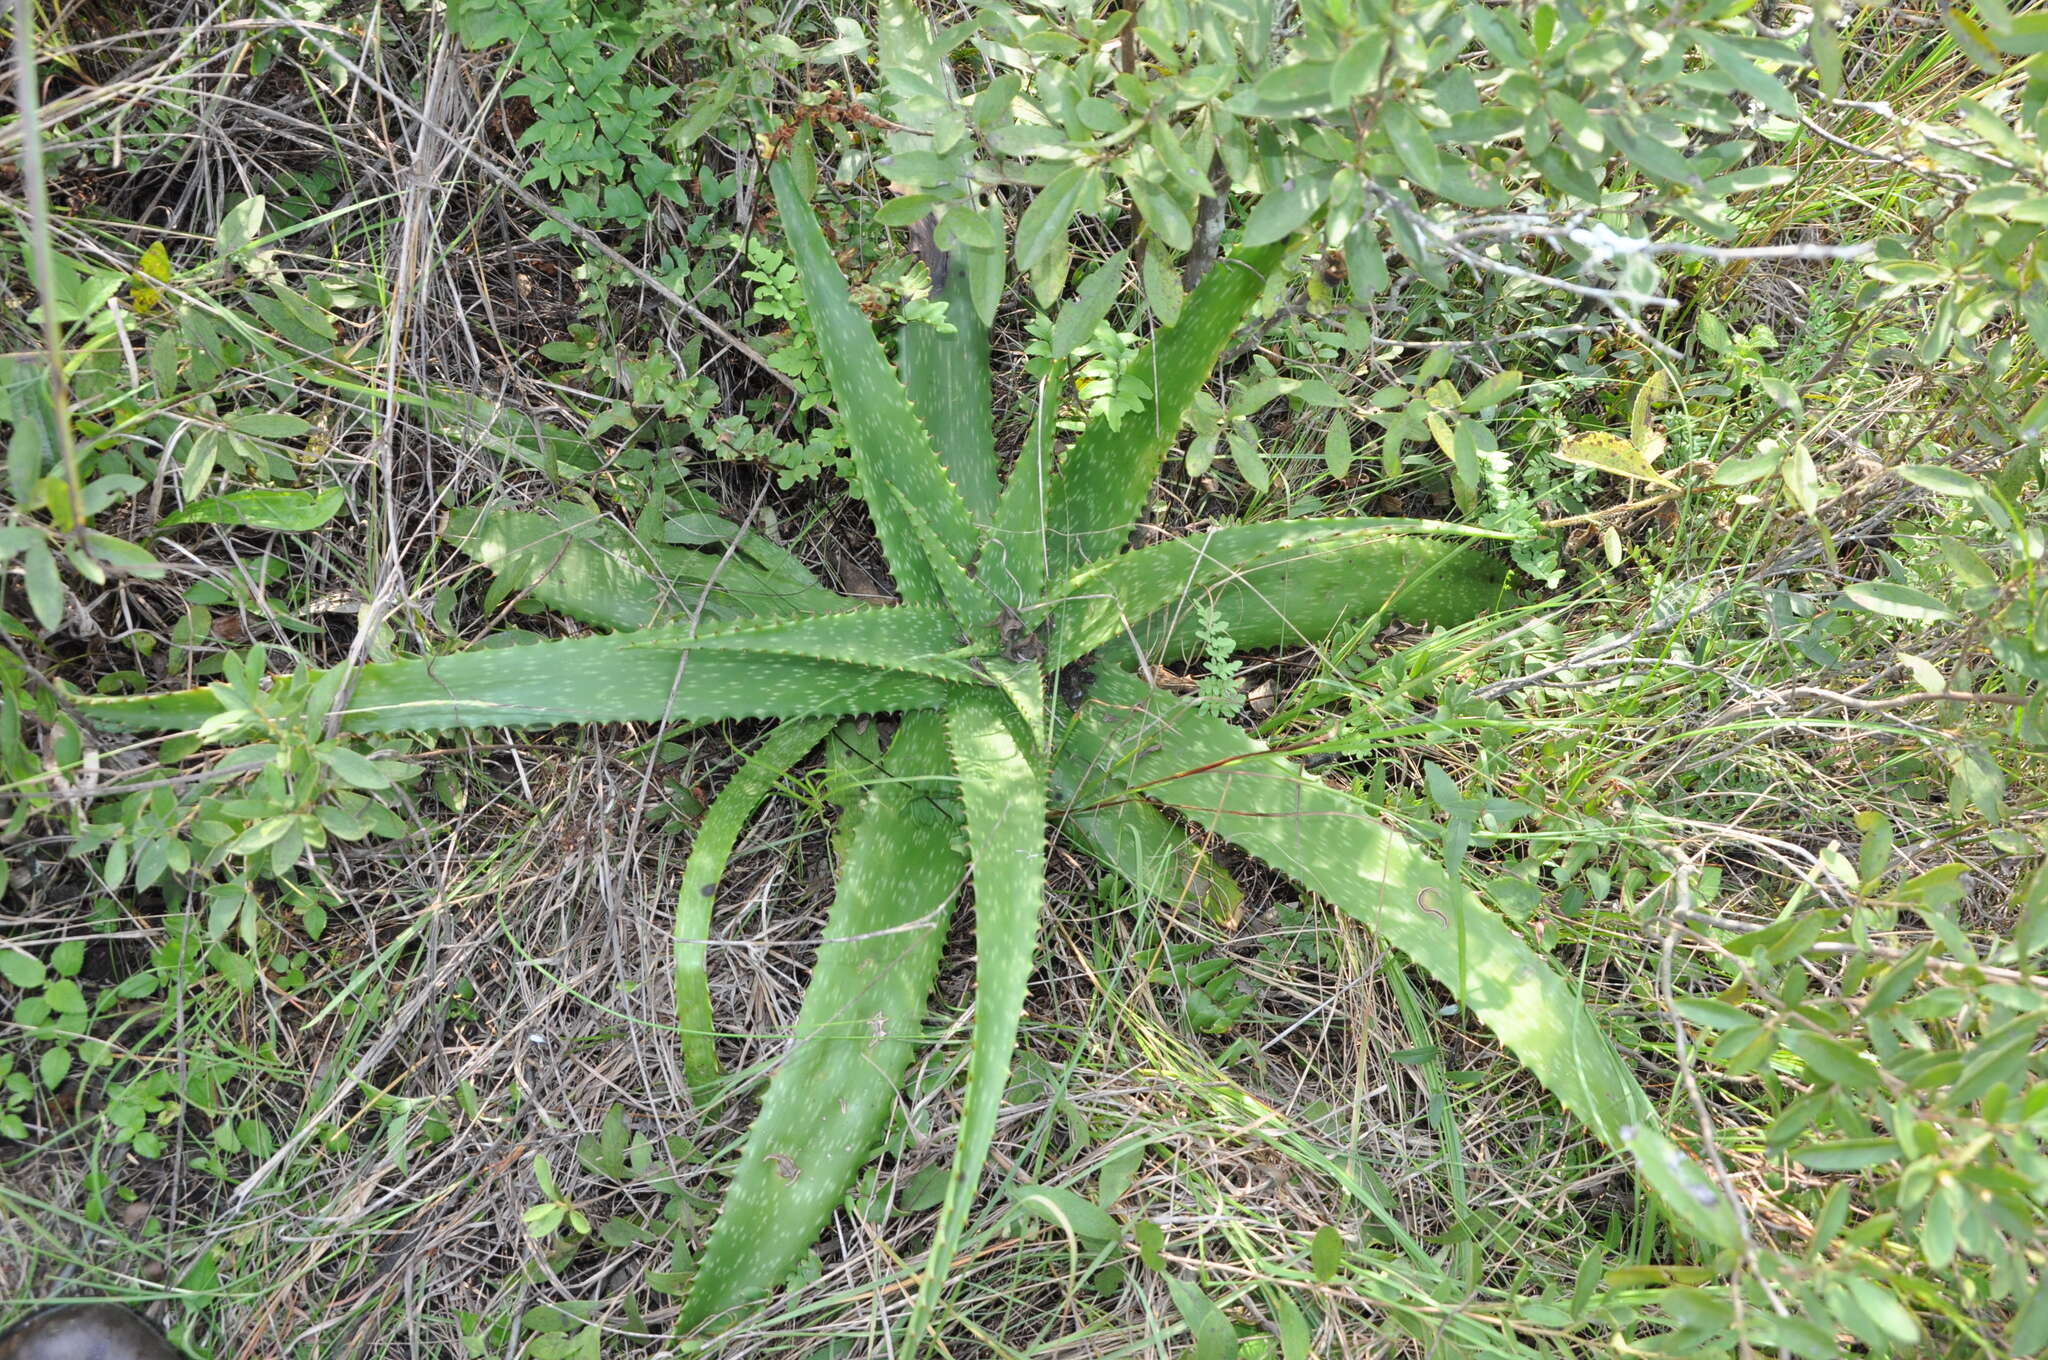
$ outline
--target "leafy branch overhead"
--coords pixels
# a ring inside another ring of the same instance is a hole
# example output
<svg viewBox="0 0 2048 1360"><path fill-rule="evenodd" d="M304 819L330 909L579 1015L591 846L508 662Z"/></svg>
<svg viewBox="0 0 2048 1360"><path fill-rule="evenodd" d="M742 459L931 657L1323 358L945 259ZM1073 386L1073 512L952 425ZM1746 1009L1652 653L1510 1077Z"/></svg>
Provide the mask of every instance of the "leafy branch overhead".
<svg viewBox="0 0 2048 1360"><path fill-rule="evenodd" d="M1424 965L1607 1143L1630 1154L1674 1221L1707 1243L1734 1245L1733 1208L1665 1137L1633 1074L1555 968L1455 877L1337 791L1131 673L1133 636L1167 647L1186 592L1253 590L1266 613L1233 623L1247 642L1319 636L1333 624L1327 571L1343 574L1342 613L1457 621L1502 600L1502 570L1473 546L1474 532L1435 522L1363 519L1280 521L1124 551L1172 430L1280 255L1275 245L1243 250L1204 280L1153 346L1154 410L1115 427L1092 424L1054 466L1019 460L987 525L979 522L958 487L1000 481L987 445L957 483L840 276L787 162L771 175L868 505L904 604L884 609L794 595L764 618L746 580L707 579L698 593L737 620L696 628L664 620L598 637L369 665L348 676L343 725L364 732L753 717L798 720L716 804L684 879L701 896L772 773L802 757L830 718L897 711L906 715L885 758L889 779L868 794L848 831L845 868L791 1054L772 1078L684 1310L685 1328L722 1326L781 1282L821 1229L874 1142L906 1060L962 873L976 886L977 994L960 1135L913 1327L925 1328L982 1190L981 1171L1007 1080L1038 934L1052 773L1084 805L1135 797L1203 825L1296 877ZM113 728L237 723L227 695L205 691L82 701L92 720ZM954 408L987 409L987 371L927 352L953 376L942 391L912 365L908 380ZM619 622L607 582L570 582L552 597L558 607ZM700 950L678 943L681 1014L708 1017ZM1077 710L1052 694L1051 668L1085 660L1096 677ZM692 1080L708 1091L711 1050L692 1035ZM679 927L701 939L702 909L678 912ZM486 525L469 518L457 527L467 543Z"/></svg>

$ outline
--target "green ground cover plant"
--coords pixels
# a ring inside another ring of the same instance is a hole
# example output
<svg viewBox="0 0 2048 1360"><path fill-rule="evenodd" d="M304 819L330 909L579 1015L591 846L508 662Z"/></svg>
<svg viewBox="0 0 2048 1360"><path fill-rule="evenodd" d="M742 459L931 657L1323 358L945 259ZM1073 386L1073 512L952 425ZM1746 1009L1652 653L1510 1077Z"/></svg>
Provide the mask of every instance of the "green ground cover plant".
<svg viewBox="0 0 2048 1360"><path fill-rule="evenodd" d="M2042 600L2045 30L2033 8L1578 3L619 5L230 6L164 46L115 10L13 8L12 120L0 122L6 487L1 605L0 1299L96 1295L147 1303L193 1353L744 1354L2033 1354L2048 1345L2041 809L2048 615Z"/></svg>

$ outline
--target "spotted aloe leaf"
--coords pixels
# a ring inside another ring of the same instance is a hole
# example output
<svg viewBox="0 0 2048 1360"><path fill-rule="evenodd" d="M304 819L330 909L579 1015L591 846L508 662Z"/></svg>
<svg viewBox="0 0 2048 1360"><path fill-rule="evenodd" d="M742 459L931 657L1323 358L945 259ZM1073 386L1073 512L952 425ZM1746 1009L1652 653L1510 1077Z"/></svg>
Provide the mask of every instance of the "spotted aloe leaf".
<svg viewBox="0 0 2048 1360"><path fill-rule="evenodd" d="M956 621L943 609L934 606L904 605L881 608L865 608L793 619L752 622L689 635L687 645L692 654L742 652L764 655L792 655L897 671L913 672L959 682L978 682L980 675L968 662L976 649L962 647ZM675 647L665 630L645 630L625 637L628 647L662 650Z"/></svg>
<svg viewBox="0 0 2048 1360"><path fill-rule="evenodd" d="M1730 1247L1741 1240L1734 1210L1700 1168L1670 1142L1637 1078L1566 980L1452 873L1358 802L1325 784L1244 732L1122 672L1105 668L1070 733L1081 755L1108 777L1113 794L1140 793L1216 833L1325 898L1423 967L1488 1026L1523 1064L1602 1141L1634 1158L1676 1222L1706 1241Z"/></svg>
<svg viewBox="0 0 2048 1360"><path fill-rule="evenodd" d="M1409 519L1316 518L1223 527L1131 551L1079 571L1053 593L1051 664L1063 665L1168 608L1199 598L1211 586L1243 578L1268 563L1304 564L1319 555L1348 554L1347 578L1333 594L1344 603L1383 602L1400 596L1415 555L1386 547L1426 538L1468 540L1505 536L1466 526ZM1291 590L1269 603L1276 616L1298 622L1308 601L1293 598L1301 592ZM1379 547L1385 556L1369 569L1363 551ZM1276 574L1265 575L1269 587L1281 584Z"/></svg>
<svg viewBox="0 0 2048 1360"><path fill-rule="evenodd" d="M370 664L357 671L342 726L349 731L370 733L627 721L702 722L744 717L797 717L885 712L942 705L950 692L948 676L973 677L963 664L936 654L949 642L939 610L902 608L857 611L686 636L679 627L481 650L446 656ZM191 729L226 710L227 690L218 686L156 695L82 698L78 705L94 724L119 730ZM313 672L298 683L319 684L332 673Z"/></svg>
<svg viewBox="0 0 2048 1360"><path fill-rule="evenodd" d="M1464 543L1419 535L1397 535L1350 545L1313 545L1265 558L1228 577L1201 595L1241 651L1320 643L1338 630L1387 617L1438 626L1454 625L1515 604L1503 562ZM1206 648L1191 596L1137 623L1132 640L1143 655L1171 660L1199 654Z"/></svg>
<svg viewBox="0 0 2048 1360"><path fill-rule="evenodd" d="M867 508L903 599L916 603L938 602L944 598L924 545L890 487L918 506L955 564L971 564L980 550L980 538L960 493L948 477L927 430L867 321L854 304L812 209L799 190L787 162L779 159L769 171L785 233L798 271L840 417L846 431Z"/></svg>
<svg viewBox="0 0 2048 1360"><path fill-rule="evenodd" d="M757 1301L780 1282L818 1237L872 1147L911 1056L937 967L952 902L965 878L965 857L954 845L956 823L930 797L945 775L944 719L923 712L905 718L886 758L888 777L867 793L845 838L846 852L818 958L785 1055L776 1066L681 1314L680 1329L689 1332Z"/></svg>
<svg viewBox="0 0 2048 1360"><path fill-rule="evenodd" d="M990 689L963 692L948 708L948 730L972 854L976 931L976 985L970 1055L960 1133L930 1251L930 1264L909 1324L913 1350L943 1289L978 1186L1004 1096L1033 963L1044 892L1047 775L1021 734L1010 703Z"/></svg>
<svg viewBox="0 0 2048 1360"><path fill-rule="evenodd" d="M777 783L821 741L836 721L828 717L789 721L778 726L723 787L706 812L693 839L678 892L674 930L676 1013L686 1075L699 1104L707 1102L719 1072L714 1042L715 1029L706 963L715 892L742 830Z"/></svg>
<svg viewBox="0 0 2048 1360"><path fill-rule="evenodd" d="M1150 400L1112 424L1097 416L1065 455L1057 473L1040 481L1044 471L1023 460L1013 469L998 510L994 532L978 574L1016 607L1035 603L1046 582L1058 580L1123 546L1157 477L1165 452L1177 438L1184 412L1286 251L1285 242L1236 252L1210 271L1188 300L1178 321L1138 353L1130 371L1150 385Z"/></svg>
<svg viewBox="0 0 2048 1360"><path fill-rule="evenodd" d="M907 324L897 337L901 371L910 399L977 525L987 525L993 517L1001 482L993 437L988 326L974 304L970 280L973 267L965 247L940 255L931 234L938 224L929 216L912 233L923 241L936 296L946 304L946 330L927 324ZM905 129L884 133L890 153L929 156L942 120L959 126L964 114L948 46L939 40L923 8L914 0L880 0L875 9L875 37L886 112ZM949 157L955 174L948 190L966 187L969 143L959 142ZM999 245L981 247L982 257L1001 254ZM972 213L972 203L956 204L954 211Z"/></svg>
<svg viewBox="0 0 2048 1360"><path fill-rule="evenodd" d="M443 536L497 577L496 593L521 592L563 614L611 631L639 628L690 618L709 626L748 618L804 614L849 608L853 603L823 588L783 551L750 533L730 552L642 543L623 526L587 506L565 500L544 512L473 508L453 511Z"/></svg>
<svg viewBox="0 0 2048 1360"><path fill-rule="evenodd" d="M1056 752L1050 771L1050 784L1057 805L1065 809L1057 819L1057 830L1131 885L1143 897L1172 905L1196 907L1217 922L1234 920L1242 904L1243 891L1225 867L1155 807L1134 797L1108 800L1081 798L1082 790L1095 782L1094 772L1071 744Z"/></svg>

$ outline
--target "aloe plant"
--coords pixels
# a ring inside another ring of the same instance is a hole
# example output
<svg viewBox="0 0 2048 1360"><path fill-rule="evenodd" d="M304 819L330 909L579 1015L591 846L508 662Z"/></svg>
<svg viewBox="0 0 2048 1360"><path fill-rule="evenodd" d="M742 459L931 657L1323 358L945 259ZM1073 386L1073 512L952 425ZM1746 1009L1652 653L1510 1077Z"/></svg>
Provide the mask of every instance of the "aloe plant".
<svg viewBox="0 0 2048 1360"><path fill-rule="evenodd" d="M1241 250L1207 276L1138 364L1153 379L1150 405L1116 425L1092 424L1056 463L1027 455L1001 476L987 412L986 332L976 323L905 349L906 386L858 309L788 165L770 172L865 500L902 603L870 606L832 595L775 550L725 554L742 568L722 580L711 554L610 552L606 572L548 576L520 555L540 540L538 519L507 512L457 517L457 542L557 606L621 630L601 636L366 665L351 676L341 726L364 733L620 721L784 719L712 804L686 866L677 918L677 1005L692 1087L708 1097L718 1076L703 958L718 878L743 825L777 781L841 718L901 714L879 778L852 813L836 896L790 1048L767 1085L682 1312L686 1331L726 1326L779 1285L818 1236L876 1143L918 1035L957 896L972 882L977 975L959 1139L910 1325L925 1330L980 1192L1036 953L1049 825L1148 890L1170 876L1225 894L1229 881L1192 851L1182 826L1197 825L1295 878L1423 966L1605 1143L1630 1155L1679 1227L1710 1246L1738 1244L1734 1211L1692 1160L1667 1139L1636 1077L1558 970L1452 873L1349 796L1147 679L1151 660L1200 647L1183 620L1189 598L1212 599L1247 647L1318 638L1343 619L1389 614L1438 623L1474 617L1502 598L1504 573L1473 529L1427 521L1332 518L1229 527L1131 550L1126 544L1183 414L1286 247ZM125 728L233 725L227 690L80 700L94 722Z"/></svg>

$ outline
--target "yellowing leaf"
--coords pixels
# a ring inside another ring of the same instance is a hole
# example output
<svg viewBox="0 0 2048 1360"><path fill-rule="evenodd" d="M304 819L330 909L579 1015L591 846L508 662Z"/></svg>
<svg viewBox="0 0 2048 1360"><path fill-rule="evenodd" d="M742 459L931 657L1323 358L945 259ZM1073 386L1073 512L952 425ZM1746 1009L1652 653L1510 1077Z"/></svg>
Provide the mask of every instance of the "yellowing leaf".
<svg viewBox="0 0 2048 1360"><path fill-rule="evenodd" d="M1648 457L1626 438L1607 432L1583 432L1567 437L1554 452L1554 456L1567 463L1661 486L1675 488L1677 484L1654 469Z"/></svg>
<svg viewBox="0 0 2048 1360"><path fill-rule="evenodd" d="M129 289L130 302L138 312L149 312L162 302L162 291L156 284L170 281L172 274L172 264L166 248L161 241L149 246L138 260L134 282Z"/></svg>
<svg viewBox="0 0 2048 1360"><path fill-rule="evenodd" d="M1655 462L1657 454L1649 451L1648 439L1652 433L1650 423L1653 407L1665 399L1669 386L1667 375L1662 369L1655 369L1641 385L1633 402L1630 439L1637 447L1645 450L1648 461Z"/></svg>

